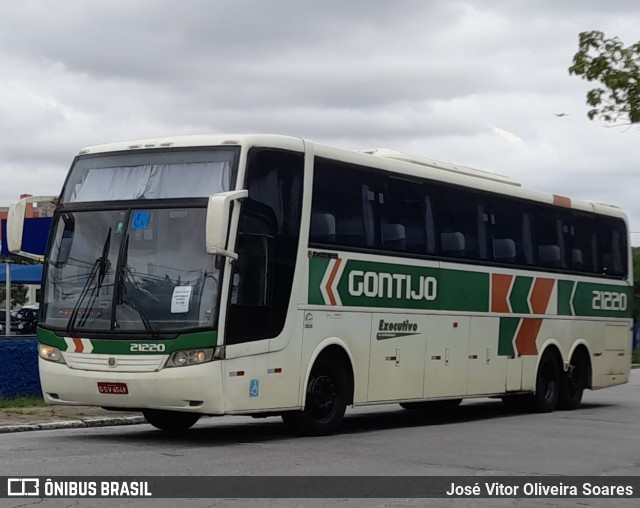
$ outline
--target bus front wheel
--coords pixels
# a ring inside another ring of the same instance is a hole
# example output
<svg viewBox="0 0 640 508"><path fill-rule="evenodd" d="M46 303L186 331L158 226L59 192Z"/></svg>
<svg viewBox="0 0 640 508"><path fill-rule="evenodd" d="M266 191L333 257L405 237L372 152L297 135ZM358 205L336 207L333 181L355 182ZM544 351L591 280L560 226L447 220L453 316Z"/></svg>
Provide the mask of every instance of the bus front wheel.
<svg viewBox="0 0 640 508"><path fill-rule="evenodd" d="M143 414L148 423L160 430L169 431L183 431L188 429L194 425L199 419L201 415L192 413L158 410L144 410Z"/></svg>
<svg viewBox="0 0 640 508"><path fill-rule="evenodd" d="M345 370L339 362L332 358L328 357L317 362L312 369L306 391L306 401L304 410L282 413L284 424L295 433L300 435L311 436L329 435L336 431L343 419L347 403L347 393L348 379Z"/></svg>

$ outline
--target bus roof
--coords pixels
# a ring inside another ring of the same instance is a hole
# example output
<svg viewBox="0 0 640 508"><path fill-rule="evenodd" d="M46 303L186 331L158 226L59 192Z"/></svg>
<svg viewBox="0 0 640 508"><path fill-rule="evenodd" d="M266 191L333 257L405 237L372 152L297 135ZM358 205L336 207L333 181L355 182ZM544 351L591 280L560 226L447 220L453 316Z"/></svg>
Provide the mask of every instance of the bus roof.
<svg viewBox="0 0 640 508"><path fill-rule="evenodd" d="M615 205L571 199L563 196L558 196L523 188L520 183L504 175L405 153L387 148L353 151L315 143L301 138L281 135L265 134L203 134L179 136L163 137L90 146L81 150L77 155L85 155L124 151L216 146L270 146L275 148L302 151L313 145L315 153L323 157L332 157L355 164L374 165L380 169L397 172L411 176L431 178L469 187L516 196L525 199L608 215L626 218L625 214ZM371 162L375 158L378 163Z"/></svg>
<svg viewBox="0 0 640 508"><path fill-rule="evenodd" d="M495 173L454 164L435 160L420 156L413 155L390 149L374 149L370 150L363 150L360 152L380 157L411 163L444 171L448 171L473 177L480 178L516 186L521 186L521 184L506 176Z"/></svg>
<svg viewBox="0 0 640 508"><path fill-rule="evenodd" d="M304 141L300 138L278 135L254 135L244 134L240 135L228 134L202 134L200 135L189 135L154 138L105 144L86 147L80 151L78 155L97 154L101 153L147 149L161 149L218 146L228 146L257 145L272 146L285 149L304 150Z"/></svg>

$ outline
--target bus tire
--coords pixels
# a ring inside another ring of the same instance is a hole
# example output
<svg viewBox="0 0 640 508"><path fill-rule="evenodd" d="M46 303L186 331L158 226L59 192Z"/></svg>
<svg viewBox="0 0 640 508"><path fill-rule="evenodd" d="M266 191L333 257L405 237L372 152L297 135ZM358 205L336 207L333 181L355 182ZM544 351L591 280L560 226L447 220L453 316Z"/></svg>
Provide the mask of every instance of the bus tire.
<svg viewBox="0 0 640 508"><path fill-rule="evenodd" d="M183 431L188 429L194 425L199 419L201 415L193 413L182 412L161 410L144 410L143 414L148 423L160 430L167 431Z"/></svg>
<svg viewBox="0 0 640 508"><path fill-rule="evenodd" d="M306 391L306 401L304 410L288 412L282 414L283 421L288 428L296 434L306 436L320 436L329 435L335 432L341 424L346 410L348 378L343 366L332 357L326 357L317 362L312 369Z"/></svg>
<svg viewBox="0 0 640 508"><path fill-rule="evenodd" d="M415 402L400 403L400 405L403 409L420 412L435 411L440 411L452 409L458 406L462 401L462 399L448 399L444 400L425 401Z"/></svg>
<svg viewBox="0 0 640 508"><path fill-rule="evenodd" d="M551 351L547 350L543 355L538 366L536 381L536 389L534 394L530 396L530 408L533 412L542 413L552 412L557 407L560 392L561 378L561 369L556 355Z"/></svg>
<svg viewBox="0 0 640 508"><path fill-rule="evenodd" d="M565 410L575 410L580 406L584 390L589 386L590 372L590 364L588 354L585 349L579 349L573 355L567 372L562 373L559 398L558 403L558 408Z"/></svg>

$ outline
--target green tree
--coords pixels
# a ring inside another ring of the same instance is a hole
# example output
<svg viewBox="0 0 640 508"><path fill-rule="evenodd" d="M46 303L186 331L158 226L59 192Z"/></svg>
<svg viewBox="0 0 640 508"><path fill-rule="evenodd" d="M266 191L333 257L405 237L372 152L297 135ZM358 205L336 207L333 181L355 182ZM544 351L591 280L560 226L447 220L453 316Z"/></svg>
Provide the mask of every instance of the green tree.
<svg viewBox="0 0 640 508"><path fill-rule="evenodd" d="M640 123L640 41L625 47L618 37L606 38L604 33L599 31L588 31L579 34L579 49L573 58L573 63L568 69L570 74L579 76L588 81L600 83L600 85L588 91L586 98L587 105L591 107L587 114L592 121L596 117L607 123L613 124L624 123L635 124Z"/></svg>

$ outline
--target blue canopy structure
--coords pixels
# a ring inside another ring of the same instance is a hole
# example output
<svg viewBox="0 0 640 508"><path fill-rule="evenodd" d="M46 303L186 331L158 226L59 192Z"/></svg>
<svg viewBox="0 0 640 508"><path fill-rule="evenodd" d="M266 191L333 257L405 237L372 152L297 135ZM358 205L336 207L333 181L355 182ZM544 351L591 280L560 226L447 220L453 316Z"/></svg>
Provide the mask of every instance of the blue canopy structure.
<svg viewBox="0 0 640 508"><path fill-rule="evenodd" d="M11 284L33 284L40 285L42 280L43 264L25 265L20 265L12 263L11 266ZM0 284L6 284L6 263L2 263L0 266Z"/></svg>

